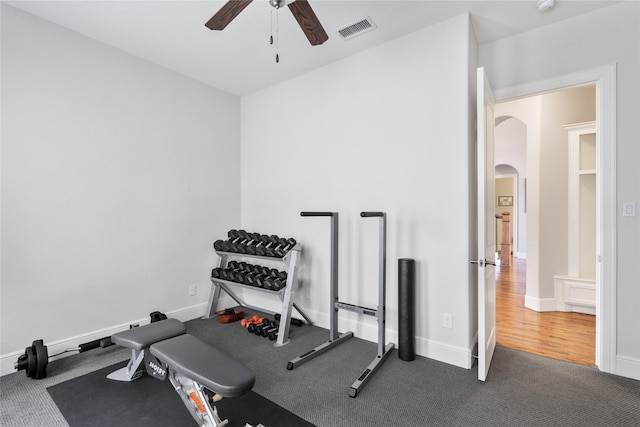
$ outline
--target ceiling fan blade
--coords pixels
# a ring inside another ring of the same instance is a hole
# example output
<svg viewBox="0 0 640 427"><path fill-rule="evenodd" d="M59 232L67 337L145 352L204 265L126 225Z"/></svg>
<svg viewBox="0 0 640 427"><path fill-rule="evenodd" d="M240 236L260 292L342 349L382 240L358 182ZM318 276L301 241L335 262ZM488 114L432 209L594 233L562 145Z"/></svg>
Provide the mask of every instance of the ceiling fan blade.
<svg viewBox="0 0 640 427"><path fill-rule="evenodd" d="M246 8L253 0L230 0L204 25L211 30L222 30Z"/></svg>
<svg viewBox="0 0 640 427"><path fill-rule="evenodd" d="M287 5L311 44L312 45L319 45L328 40L328 36L307 0L297 0Z"/></svg>

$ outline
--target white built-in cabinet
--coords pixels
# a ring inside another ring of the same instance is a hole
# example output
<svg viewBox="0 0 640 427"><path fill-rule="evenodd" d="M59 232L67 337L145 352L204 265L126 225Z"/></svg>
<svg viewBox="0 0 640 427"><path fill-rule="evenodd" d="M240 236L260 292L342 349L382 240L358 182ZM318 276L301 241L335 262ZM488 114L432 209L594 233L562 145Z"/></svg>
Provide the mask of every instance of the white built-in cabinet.
<svg viewBox="0 0 640 427"><path fill-rule="evenodd" d="M596 291L596 216L597 208L596 185L597 179L596 122L586 122L565 126L568 136L568 156L569 160L568 175L568 226L567 230L568 248L568 270L566 275L554 276L556 307L558 311L573 311L591 314L595 314Z"/></svg>

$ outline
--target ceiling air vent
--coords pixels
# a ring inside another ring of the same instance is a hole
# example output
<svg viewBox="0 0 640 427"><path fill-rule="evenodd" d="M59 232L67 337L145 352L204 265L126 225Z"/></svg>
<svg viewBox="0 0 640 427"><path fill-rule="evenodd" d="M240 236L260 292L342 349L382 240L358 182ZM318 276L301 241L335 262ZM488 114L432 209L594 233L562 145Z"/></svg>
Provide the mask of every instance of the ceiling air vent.
<svg viewBox="0 0 640 427"><path fill-rule="evenodd" d="M350 39L357 36L373 30L377 28L377 27L369 17L365 17L342 28L336 31L346 40Z"/></svg>

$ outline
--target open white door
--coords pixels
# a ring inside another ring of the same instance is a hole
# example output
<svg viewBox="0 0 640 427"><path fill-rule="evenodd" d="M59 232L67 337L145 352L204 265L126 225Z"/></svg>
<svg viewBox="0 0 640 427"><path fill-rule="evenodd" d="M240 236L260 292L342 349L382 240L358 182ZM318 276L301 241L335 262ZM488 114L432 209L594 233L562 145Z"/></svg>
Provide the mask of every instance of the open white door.
<svg viewBox="0 0 640 427"><path fill-rule="evenodd" d="M494 126L494 98L483 68L478 68L477 73L477 210L478 220L477 227L478 237L477 260L472 261L478 268L478 379L482 381L486 380L496 343L496 324L495 259L495 211Z"/></svg>

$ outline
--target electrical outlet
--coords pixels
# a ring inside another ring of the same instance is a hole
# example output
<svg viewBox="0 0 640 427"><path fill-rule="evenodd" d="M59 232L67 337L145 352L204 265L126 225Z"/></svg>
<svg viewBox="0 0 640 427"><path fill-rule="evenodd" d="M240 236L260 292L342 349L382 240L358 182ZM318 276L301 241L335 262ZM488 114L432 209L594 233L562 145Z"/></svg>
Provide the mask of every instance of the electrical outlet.
<svg viewBox="0 0 640 427"><path fill-rule="evenodd" d="M190 285L189 288L189 296L195 296L197 292L197 285Z"/></svg>
<svg viewBox="0 0 640 427"><path fill-rule="evenodd" d="M444 313L443 312L442 319L442 326L445 328L449 328L450 330L453 326L452 325L452 314Z"/></svg>
<svg viewBox="0 0 640 427"><path fill-rule="evenodd" d="M630 217L634 217L636 214L636 209L635 202L623 202L623 211L622 216Z"/></svg>

